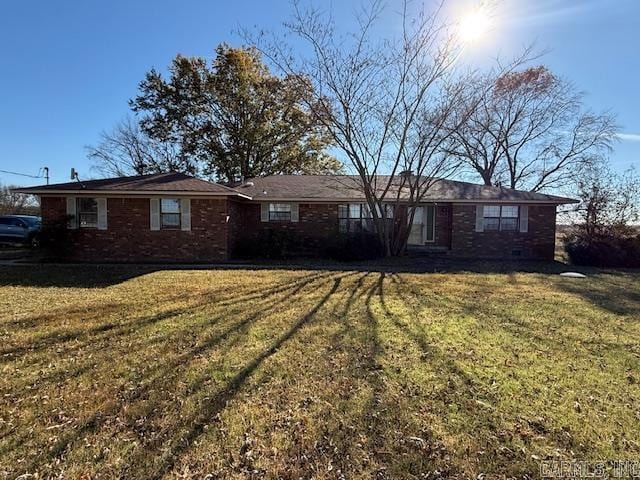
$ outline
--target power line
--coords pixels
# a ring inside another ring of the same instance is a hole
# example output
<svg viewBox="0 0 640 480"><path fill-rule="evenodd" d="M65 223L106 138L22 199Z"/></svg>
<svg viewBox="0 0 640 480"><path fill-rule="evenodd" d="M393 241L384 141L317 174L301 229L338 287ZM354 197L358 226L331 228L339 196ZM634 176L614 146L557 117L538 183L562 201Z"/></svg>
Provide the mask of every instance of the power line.
<svg viewBox="0 0 640 480"><path fill-rule="evenodd" d="M3 173L21 176L33 178L43 178L39 175L33 175L16 172L8 171L4 170L0 170L1 173Z"/></svg>

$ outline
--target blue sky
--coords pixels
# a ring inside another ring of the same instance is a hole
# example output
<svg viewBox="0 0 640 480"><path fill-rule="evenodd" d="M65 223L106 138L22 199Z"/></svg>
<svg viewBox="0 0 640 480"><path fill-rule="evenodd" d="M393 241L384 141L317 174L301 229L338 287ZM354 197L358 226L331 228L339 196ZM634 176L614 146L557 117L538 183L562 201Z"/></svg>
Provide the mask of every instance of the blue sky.
<svg viewBox="0 0 640 480"><path fill-rule="evenodd" d="M243 43L235 32L240 26L279 29L290 13L289 1L121 0L68 0L64 1L0 0L0 169L35 175L43 165L50 168L52 182L68 181L70 167L75 167L85 179L93 174L83 146L96 142L100 131L109 128L128 113L127 101L136 94L137 84L152 66L163 70L177 53L210 57L216 45L223 41L236 45ZM587 93L587 104L595 110L610 109L617 114L623 136L611 157L614 167L621 170L632 165L640 166L640 27L640 1L634 0L536 0L505 0L496 3L491 31L467 51L464 60L474 65L485 65L498 54L507 59L535 40L538 48L551 50L541 61L558 74L571 80ZM362 1L333 1L335 17L347 19ZM38 185L42 180L0 173L0 184ZM392 32L397 23L398 0L387 0L388 19L381 28ZM448 10L451 15L461 15L475 3L470 0L449 0ZM425 9L434 3L426 0Z"/></svg>

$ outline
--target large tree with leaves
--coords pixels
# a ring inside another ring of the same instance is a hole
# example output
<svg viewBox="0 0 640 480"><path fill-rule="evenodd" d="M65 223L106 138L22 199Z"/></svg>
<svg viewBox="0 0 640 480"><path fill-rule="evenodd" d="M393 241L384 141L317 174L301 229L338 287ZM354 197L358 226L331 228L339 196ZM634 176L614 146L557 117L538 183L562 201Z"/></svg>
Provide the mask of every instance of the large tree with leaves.
<svg viewBox="0 0 640 480"><path fill-rule="evenodd" d="M224 44L216 48L216 57L211 65L205 58L177 56L170 66L168 80L155 70L151 70L140 84L139 95L131 101L131 108L141 115L141 127L151 138L178 145L182 156L194 159L204 175L230 182L242 178L276 174L313 173L331 173L340 170L340 163L325 152L330 140L323 126L315 119L302 99L309 97L310 83L300 76L291 74L281 77L271 74L257 50L251 47L232 48Z"/></svg>

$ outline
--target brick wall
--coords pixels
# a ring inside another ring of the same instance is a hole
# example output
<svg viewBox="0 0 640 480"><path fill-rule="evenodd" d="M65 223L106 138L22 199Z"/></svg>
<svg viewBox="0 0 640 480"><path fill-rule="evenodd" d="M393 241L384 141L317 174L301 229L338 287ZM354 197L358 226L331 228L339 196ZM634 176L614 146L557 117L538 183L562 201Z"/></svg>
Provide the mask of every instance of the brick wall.
<svg viewBox="0 0 640 480"><path fill-rule="evenodd" d="M459 205L452 205L451 251L452 255L464 257L493 258L521 258L553 260L555 244L555 225L556 211L555 206L545 205L529 205L528 210L528 232L504 232L499 231L475 232L476 213L474 205Z"/></svg>
<svg viewBox="0 0 640 480"><path fill-rule="evenodd" d="M228 250L226 217L228 212L226 199L198 198L191 198L191 231L171 230L150 231L150 205L149 198L107 198L108 230L86 229L79 229L72 231L73 244L69 251L69 258L74 260L89 261L174 262L214 262L226 260ZM41 201L43 221L46 224L66 216L66 197L43 197Z"/></svg>
<svg viewBox="0 0 640 480"><path fill-rule="evenodd" d="M244 242L255 242L264 237L268 230L284 231L290 233L292 238L296 239L296 254L307 255L316 255L321 254L327 245L327 241L338 235L338 209L337 204L303 203L298 203L299 213L299 222L261 222L261 207L259 203L239 202L231 201L231 217L238 220L231 229L234 247L229 251L237 252L236 248Z"/></svg>
<svg viewBox="0 0 640 480"><path fill-rule="evenodd" d="M451 238L451 213L452 211L451 204L442 204L444 205L437 204L435 212L435 242L432 244L438 247L450 248Z"/></svg>
<svg viewBox="0 0 640 480"><path fill-rule="evenodd" d="M329 240L338 235L338 204L304 203L299 203L299 222L260 222L260 204L254 203L232 201L230 211L234 212L230 218L237 218L237 222L229 221L235 225L229 229L233 236L238 242L249 241L258 241L267 230L276 230L289 232L297 239L299 244L297 253L311 255L321 255ZM451 238L450 220L451 214L451 204L443 204L436 207L436 230L435 243L429 244L449 249ZM401 217L405 219L406 211L402 209Z"/></svg>
<svg viewBox="0 0 640 480"><path fill-rule="evenodd" d="M75 230L71 259L88 261L205 262L223 261L234 255L240 242L257 242L267 230L289 231L298 241L298 254L321 255L330 240L338 235L338 204L299 203L299 222L260 222L260 204L229 199L191 199L192 231L167 230L153 231L149 230L149 198L108 198L108 226L108 230L82 229ZM436 209L436 245L450 249L450 254L461 257L553 259L555 242L555 206L529 206L529 229L528 233L512 232L475 232L475 205L439 204ZM43 222L66 216L66 199L62 197L43 197L41 202Z"/></svg>

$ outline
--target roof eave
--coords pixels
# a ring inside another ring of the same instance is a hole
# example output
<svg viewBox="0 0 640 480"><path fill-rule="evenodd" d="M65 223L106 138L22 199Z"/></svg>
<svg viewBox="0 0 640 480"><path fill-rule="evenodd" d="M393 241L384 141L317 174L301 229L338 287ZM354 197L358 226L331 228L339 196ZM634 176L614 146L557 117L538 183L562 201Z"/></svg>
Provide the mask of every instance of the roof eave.
<svg viewBox="0 0 640 480"><path fill-rule="evenodd" d="M361 202L366 199L359 197L266 197L254 197L231 189L227 192L217 192L170 190L161 191L155 190L117 190L97 189L75 190L48 189L36 187L10 189L15 193L39 195L83 195L118 196L164 196L168 195L181 196L226 197L237 197L252 201L263 202L321 202L326 203L349 202ZM444 198L436 199L424 199L421 203L442 203L475 204L481 203L536 204L558 205L565 204L577 204L580 200L560 197L545 199L448 199ZM394 202L398 200L393 198L387 201ZM409 199L400 199L401 204Z"/></svg>
<svg viewBox="0 0 640 480"><path fill-rule="evenodd" d="M423 199L420 203L448 203L469 204L490 203L523 204L544 204L549 205L572 204L579 203L579 200L561 198L533 200L529 199L447 199L442 198L438 199ZM338 198L320 197L252 197L251 200L258 202L319 202L326 203L349 202L362 202L366 200L362 197L342 197ZM387 200L383 200L383 202L394 202L399 201L395 198ZM399 199L400 203L409 201L409 199Z"/></svg>
<svg viewBox="0 0 640 480"><path fill-rule="evenodd" d="M105 196L129 196L133 195L140 196L161 196L165 195L186 196L226 197L231 196L235 196L251 200L251 197L233 190L226 192L186 191L182 190L168 190L164 191L152 190L115 190L97 189L75 190L47 189L28 187L30 188L21 188L11 189L11 192L18 193L38 195L85 195L89 194Z"/></svg>

